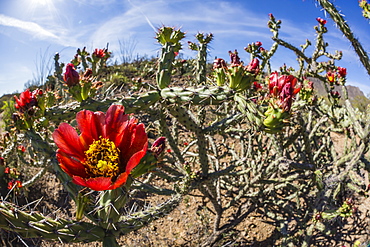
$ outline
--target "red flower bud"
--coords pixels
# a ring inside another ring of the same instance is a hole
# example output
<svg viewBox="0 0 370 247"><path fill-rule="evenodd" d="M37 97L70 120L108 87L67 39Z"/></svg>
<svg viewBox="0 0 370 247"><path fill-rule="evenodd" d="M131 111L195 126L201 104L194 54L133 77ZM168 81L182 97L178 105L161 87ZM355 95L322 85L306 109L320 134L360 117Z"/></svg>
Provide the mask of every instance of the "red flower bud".
<svg viewBox="0 0 370 247"><path fill-rule="evenodd" d="M18 188L22 188L22 186L23 186L21 181L17 180L15 182Z"/></svg>
<svg viewBox="0 0 370 247"><path fill-rule="evenodd" d="M67 85L70 87L74 86L78 84L80 79L79 76L78 72L75 69L73 64L72 63L68 63L66 68L66 72L64 74L63 78Z"/></svg>
<svg viewBox="0 0 370 247"><path fill-rule="evenodd" d="M295 87L297 83L297 78L291 75L280 75L279 77L277 72L273 72L270 76L269 86L270 95L278 99L277 103L278 103L279 107L285 111L290 111L290 110L294 96L300 91L300 87L298 88Z"/></svg>
<svg viewBox="0 0 370 247"><path fill-rule="evenodd" d="M258 47L261 47L262 46L262 42L258 41L254 44Z"/></svg>
<svg viewBox="0 0 370 247"><path fill-rule="evenodd" d="M315 19L322 25L324 25L328 22L326 20L319 17Z"/></svg>
<svg viewBox="0 0 370 247"><path fill-rule="evenodd" d="M151 151L157 156L158 156L163 152L165 148L165 144L166 138L164 137L160 137L152 144Z"/></svg>

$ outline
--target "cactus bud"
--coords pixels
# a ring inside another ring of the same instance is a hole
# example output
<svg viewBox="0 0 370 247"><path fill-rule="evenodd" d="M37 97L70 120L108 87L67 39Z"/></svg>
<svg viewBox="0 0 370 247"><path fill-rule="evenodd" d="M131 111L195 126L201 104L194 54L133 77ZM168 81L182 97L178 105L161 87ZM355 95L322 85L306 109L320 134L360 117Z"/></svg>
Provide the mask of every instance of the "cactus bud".
<svg viewBox="0 0 370 247"><path fill-rule="evenodd" d="M75 69L73 64L72 63L68 63L66 68L66 72L64 74L63 78L68 87L71 87L76 85L79 84L79 80L80 80L78 72Z"/></svg>

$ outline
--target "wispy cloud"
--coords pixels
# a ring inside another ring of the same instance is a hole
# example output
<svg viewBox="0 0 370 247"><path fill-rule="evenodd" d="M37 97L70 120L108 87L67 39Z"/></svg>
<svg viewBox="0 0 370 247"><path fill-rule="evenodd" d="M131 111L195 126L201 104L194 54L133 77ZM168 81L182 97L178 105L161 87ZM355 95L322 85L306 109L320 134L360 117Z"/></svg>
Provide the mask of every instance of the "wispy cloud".
<svg viewBox="0 0 370 247"><path fill-rule="evenodd" d="M0 25L12 27L19 29L30 34L34 37L40 39L58 39L58 36L56 35L52 32L42 27L38 24L33 22L25 21L24 21L11 17L0 14Z"/></svg>

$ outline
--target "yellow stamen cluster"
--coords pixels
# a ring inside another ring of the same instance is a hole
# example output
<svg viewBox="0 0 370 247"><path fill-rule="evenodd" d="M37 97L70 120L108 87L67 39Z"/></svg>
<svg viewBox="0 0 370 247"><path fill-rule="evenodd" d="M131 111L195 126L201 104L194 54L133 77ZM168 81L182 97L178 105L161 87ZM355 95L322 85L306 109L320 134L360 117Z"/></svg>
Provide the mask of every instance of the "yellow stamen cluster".
<svg viewBox="0 0 370 247"><path fill-rule="evenodd" d="M84 163L87 174L91 177L107 177L116 178L119 173L119 149L115 146L114 142L113 142L108 139L104 138L100 138L100 139L93 142L89 147L89 149L85 152L86 158Z"/></svg>

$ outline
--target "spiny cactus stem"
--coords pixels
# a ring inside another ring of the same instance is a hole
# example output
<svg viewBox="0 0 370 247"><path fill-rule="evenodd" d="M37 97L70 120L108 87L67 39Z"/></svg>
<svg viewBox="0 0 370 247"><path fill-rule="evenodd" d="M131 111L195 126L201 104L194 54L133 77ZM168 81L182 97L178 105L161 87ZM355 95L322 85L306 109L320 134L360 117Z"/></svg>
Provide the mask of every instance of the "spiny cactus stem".
<svg viewBox="0 0 370 247"><path fill-rule="evenodd" d="M124 216L120 218L119 222L116 224L117 228L117 233L120 235L124 235L128 233L139 229L145 226L151 222L157 219L165 216L178 206L182 199L182 194L177 194L167 201L157 206L153 206L143 211L132 214L128 216ZM187 193L184 191L185 195Z"/></svg>
<svg viewBox="0 0 370 247"><path fill-rule="evenodd" d="M200 164L203 175L206 176L208 175L209 163L207 155L207 144L205 136L202 132L202 129L193 115L184 108L180 106L175 105L175 106L169 108L171 114L178 119L179 122L183 125L189 130L195 133L197 140L199 159Z"/></svg>
<svg viewBox="0 0 370 247"><path fill-rule="evenodd" d="M45 239L59 240L65 242L90 242L102 240L105 234L104 230L101 228L86 222L76 222L63 219L54 220L35 212L29 213L17 208L17 206L4 201L0 203L0 227L7 230L14 231L20 234L21 236L29 238L36 238L41 236Z"/></svg>
<svg viewBox="0 0 370 247"><path fill-rule="evenodd" d="M43 167L39 172L30 179L23 183L22 182L22 187L26 188L32 185L39 179L47 172L49 168L47 167ZM44 164L46 163L46 159L45 158L45 162Z"/></svg>
<svg viewBox="0 0 370 247"><path fill-rule="evenodd" d="M185 164L185 160L180 151L177 144L178 144L174 139L168 127L166 120L166 115L163 108L160 112L160 117L159 119L160 123L160 127L163 135L165 136L167 141L171 148L176 158L179 162L181 165Z"/></svg>
<svg viewBox="0 0 370 247"><path fill-rule="evenodd" d="M196 73L199 85L205 83L206 81L206 70L207 52L207 43L200 43L198 48L197 63L197 73Z"/></svg>
<svg viewBox="0 0 370 247"><path fill-rule="evenodd" d="M141 191L145 191L151 193L153 193L159 195L166 195L168 196L176 194L176 191L169 189L162 188L147 184L143 183L140 183L142 184L136 186L132 186L133 189L137 189Z"/></svg>
<svg viewBox="0 0 370 247"><path fill-rule="evenodd" d="M300 116L299 119L300 124L302 127L301 131L304 143L304 145L305 151L308 157L309 161L309 163L314 164L315 164L313 158L313 154L311 146L311 143L309 139L309 136L306 130L306 124L302 118Z"/></svg>
<svg viewBox="0 0 370 247"><path fill-rule="evenodd" d="M333 20L338 26L341 31L345 36L351 43L361 62L367 71L370 76L370 60L366 52L359 41L355 38L353 33L346 21L345 21L343 17L335 7L329 0L317 0L317 1L330 15Z"/></svg>
<svg viewBox="0 0 370 247"><path fill-rule="evenodd" d="M236 123L241 120L245 118L244 114L237 113L233 115L216 122L209 126L203 129L203 133L205 134L209 134L209 135L224 131L227 128L234 125Z"/></svg>
<svg viewBox="0 0 370 247"><path fill-rule="evenodd" d="M320 118L312 128L308 137L308 138L311 142L319 130L322 125L328 121L328 117L326 116L324 116Z"/></svg>
<svg viewBox="0 0 370 247"><path fill-rule="evenodd" d="M307 64L311 64L311 62L312 60L306 56L303 52L294 46L285 41L278 38L271 38L280 45L281 45L293 51L297 56L297 57L301 58L305 60Z"/></svg>
<svg viewBox="0 0 370 247"><path fill-rule="evenodd" d="M347 110L349 114L348 115L352 122L355 130L361 139L365 141L368 141L370 132L369 129L369 125L365 126L365 129L363 129L361 125L353 107L352 106L351 102L347 99L345 102L346 110Z"/></svg>
<svg viewBox="0 0 370 247"><path fill-rule="evenodd" d="M160 90L161 89L166 88L170 83L171 79L172 69L172 64L175 57L174 49L174 45L170 42L166 42L162 48L162 51L161 56L159 60L159 64L157 73L156 78L157 84Z"/></svg>

